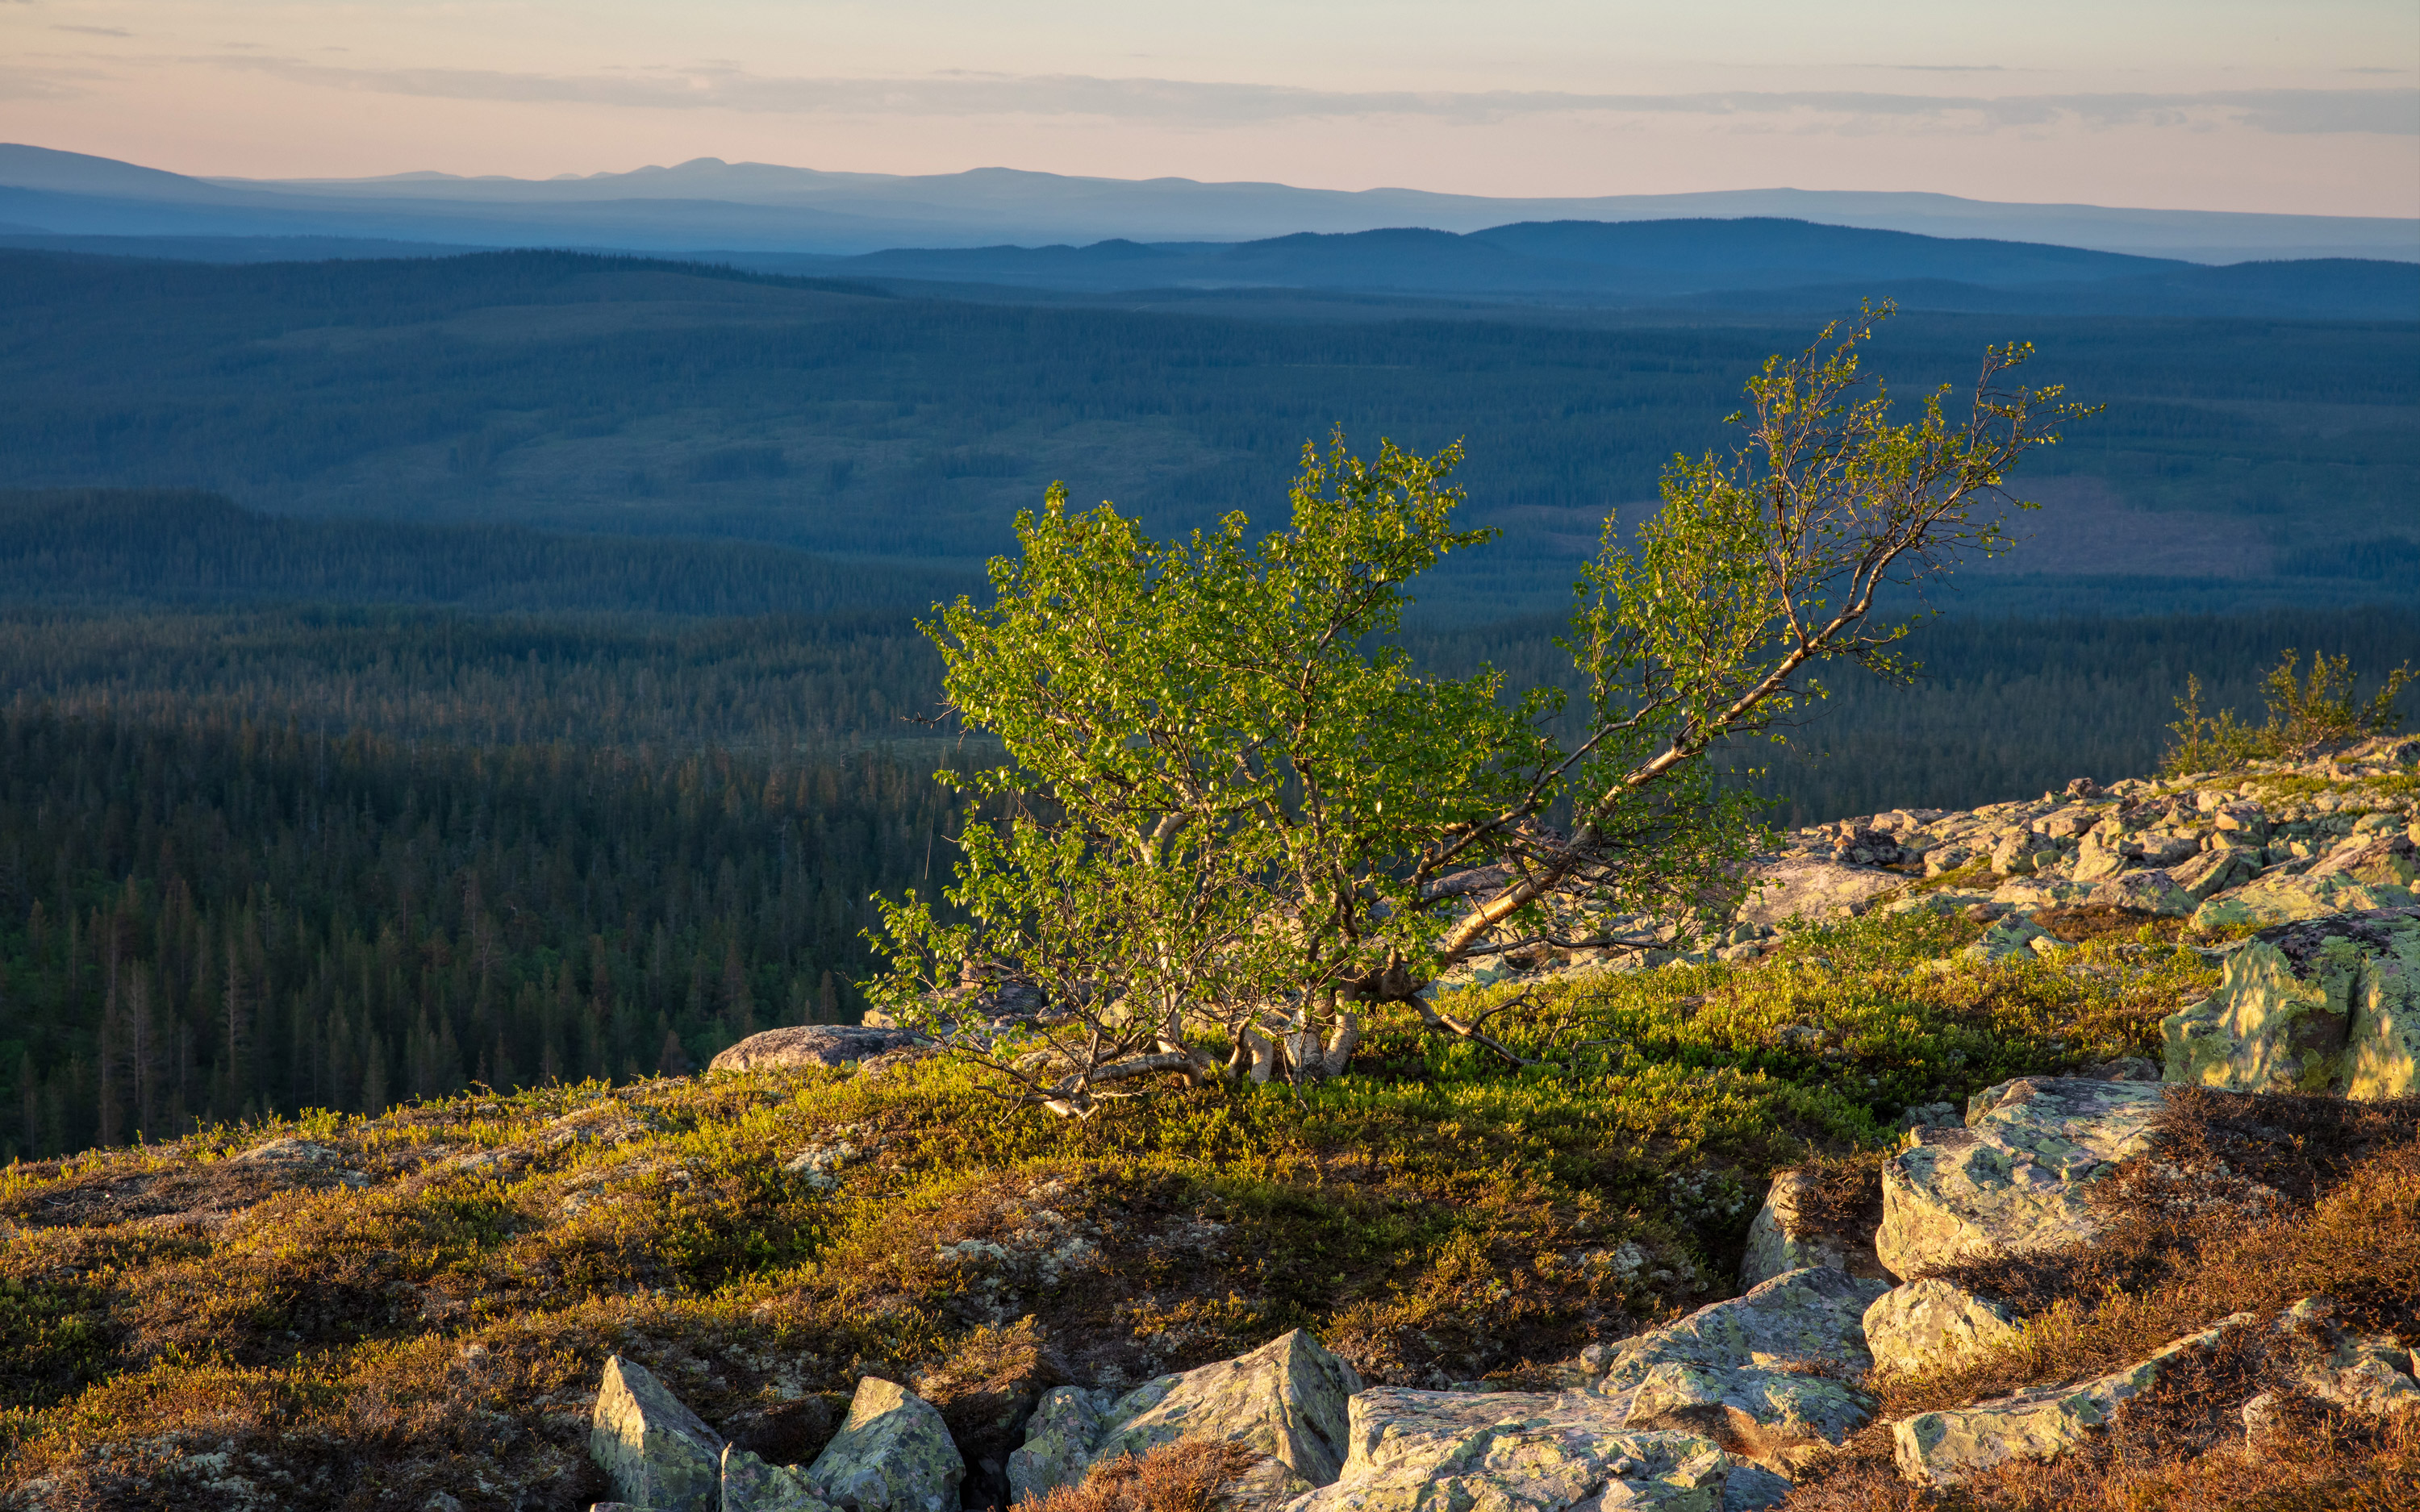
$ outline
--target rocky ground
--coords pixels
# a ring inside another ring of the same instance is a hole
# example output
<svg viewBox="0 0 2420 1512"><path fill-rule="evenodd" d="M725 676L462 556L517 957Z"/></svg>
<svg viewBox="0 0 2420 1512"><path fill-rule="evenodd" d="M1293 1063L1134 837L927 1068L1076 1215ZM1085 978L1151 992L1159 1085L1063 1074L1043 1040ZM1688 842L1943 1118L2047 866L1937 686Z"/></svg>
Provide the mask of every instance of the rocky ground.
<svg viewBox="0 0 2420 1512"><path fill-rule="evenodd" d="M1373 1025L1345 1076L1312 1087L1183 1090L1075 1123L1008 1107L972 1070L887 1028L776 1030L701 1077L461 1098L363 1119L332 1114L0 1171L0 1505L32 1507L779 1508L941 1512L1041 1498L1052 1512L1444 1508L2407 1505L2420 1450L2411 1346L2420 1339L2420 901L2412 898L2416 741L2378 741L2317 764L2093 788L1965 814L1895 813L1795 834L1730 937L1698 957L1534 958L1454 988L1481 1006L1527 993L1520 1072L1397 1020Z"/></svg>

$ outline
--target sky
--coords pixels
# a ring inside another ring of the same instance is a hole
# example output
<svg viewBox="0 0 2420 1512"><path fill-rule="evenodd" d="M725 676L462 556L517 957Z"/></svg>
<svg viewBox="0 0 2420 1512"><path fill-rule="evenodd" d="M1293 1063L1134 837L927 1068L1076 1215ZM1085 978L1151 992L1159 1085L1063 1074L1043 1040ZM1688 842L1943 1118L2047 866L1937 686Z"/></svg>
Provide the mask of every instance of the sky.
<svg viewBox="0 0 2420 1512"><path fill-rule="evenodd" d="M578 0L0 0L0 138L212 176L346 177L423 170L535 177L623 170L703 157L903 175L1003 166L1072 174L1551 197L1763 188L1932 191L1986 199L2325 214L2420 216L2420 6L2410 0L1229 0L1180 8L1091 1Z"/></svg>

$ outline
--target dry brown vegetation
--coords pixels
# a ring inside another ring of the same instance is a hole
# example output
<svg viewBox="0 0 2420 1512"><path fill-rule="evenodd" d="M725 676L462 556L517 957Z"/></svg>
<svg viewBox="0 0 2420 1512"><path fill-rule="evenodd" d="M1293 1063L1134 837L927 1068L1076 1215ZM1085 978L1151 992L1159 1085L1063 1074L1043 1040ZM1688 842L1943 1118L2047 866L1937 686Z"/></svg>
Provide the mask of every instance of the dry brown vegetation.
<svg viewBox="0 0 2420 1512"><path fill-rule="evenodd" d="M1919 973L1980 933L1974 921L1914 913L1794 932L1761 964L1686 966L1553 985L1545 1018L1604 1044L1520 1072L1399 1024L1373 1025L1347 1077L1303 1091L1186 1090L1074 1124L1008 1113L971 1072L941 1060L457 1097L387 1114L214 1129L175 1144L0 1168L0 1504L101 1509L412 1507L440 1489L476 1509L574 1509L605 1493L584 1447L597 1368L616 1350L643 1362L723 1433L778 1463L812 1457L861 1374L884 1373L929 1396L974 1452L970 1504L999 1494L993 1458L1040 1390L1065 1381L1106 1386L1239 1353L1305 1325L1376 1382L1435 1386L1481 1377L1503 1384L1729 1293L1755 1201L1773 1169L1828 1153L1841 1173L1868 1173L1902 1107L2148 1050L2160 1016L2215 979L2191 953L2091 944L2057 957ZM230 1162L270 1136L298 1136L334 1152L329 1162ZM851 1146L827 1189L783 1166L802 1148Z"/></svg>
<svg viewBox="0 0 2420 1512"><path fill-rule="evenodd" d="M1249 1467L1257 1457L1238 1444L1224 1443L1182 1442L1159 1446L1140 1457L1126 1456L1107 1463L1079 1485L1059 1487L1032 1505L1034 1512L1210 1512L1219 1489Z"/></svg>
<svg viewBox="0 0 2420 1512"><path fill-rule="evenodd" d="M2152 1151L2125 1163L2093 1193L2105 1229L2096 1242L2066 1250L1961 1264L1940 1273L1962 1285L2009 1303L2029 1319L2019 1342L1947 1370L1880 1380L1881 1414L1788 1504L1807 1512L1926 1507L2024 1512L2099 1507L2111 1511L2412 1507L2420 1462L2420 1424L2383 1425L2349 1417L2301 1396L2283 1370L2291 1356L2262 1329L2232 1333L2214 1351L2167 1371L2157 1387L2123 1406L2109 1431L2055 1462L2007 1466L1931 1497L1907 1488L1894 1469L1886 1420L2110 1373L2238 1312L2267 1319L2304 1296L2332 1295L2348 1328L2420 1339L2420 1100L2374 1103L2176 1089L2156 1122ZM2244 1454L2241 1404L2261 1390L2280 1392L2298 1421L2288 1449L2255 1458Z"/></svg>

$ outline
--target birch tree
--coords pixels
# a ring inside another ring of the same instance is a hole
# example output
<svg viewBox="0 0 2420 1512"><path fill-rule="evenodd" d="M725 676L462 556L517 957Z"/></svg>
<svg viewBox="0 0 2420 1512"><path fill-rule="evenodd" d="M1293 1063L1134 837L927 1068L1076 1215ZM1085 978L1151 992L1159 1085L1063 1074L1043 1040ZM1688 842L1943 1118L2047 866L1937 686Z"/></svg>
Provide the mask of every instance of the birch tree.
<svg viewBox="0 0 2420 1512"><path fill-rule="evenodd" d="M913 898L883 902L876 1002L1001 1071L1017 1097L1072 1115L1181 1080L1310 1078L1342 1072L1373 1005L1403 1004L1429 1026L1522 1059L1506 1040L1433 1002L1422 990L1455 964L1526 948L1689 943L1733 913L1761 835L1753 804L1710 760L1722 747L1779 734L1840 662L1898 679L1927 581L2008 548L2009 472L2081 409L2011 380L2030 347L1992 347L1954 420L1943 389L1900 421L1859 361L1886 304L1826 330L1804 354L1771 359L1748 380L1732 449L1668 464L1659 511L1626 542L1609 517L1563 639L1588 705L1576 740L1550 738L1566 699L1556 689L1510 690L1497 672L1432 677L1388 642L1420 573L1494 535L1454 526L1460 446L1421 457L1383 442L1373 460L1307 446L1286 527L1256 537L1240 513L1176 543L1156 543L1110 505L1072 513L1063 486L1016 520L1017 553L990 563L990 604L961 598L923 627L941 650L948 709L1005 748L1001 764L940 779L981 793L993 820L967 826L944 912ZM1039 994L1040 1022L1011 1035L988 1023L999 986L1013 980Z"/></svg>

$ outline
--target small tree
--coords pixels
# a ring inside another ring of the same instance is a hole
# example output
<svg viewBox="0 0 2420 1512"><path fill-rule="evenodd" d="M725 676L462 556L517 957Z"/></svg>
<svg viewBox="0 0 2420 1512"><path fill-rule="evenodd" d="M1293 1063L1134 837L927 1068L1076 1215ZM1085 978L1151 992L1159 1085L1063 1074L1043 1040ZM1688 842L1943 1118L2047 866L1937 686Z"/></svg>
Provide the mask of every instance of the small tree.
<svg viewBox="0 0 2420 1512"><path fill-rule="evenodd" d="M1452 528L1458 446L1423 459L1384 443L1374 463L1307 447L1289 527L1253 541L1240 514L1175 545L1155 544L1110 506L1071 515L1063 487L1016 521L1020 554L991 563L992 605L959 600L925 628L942 650L950 708L1005 745L1007 763L956 781L990 798L998 822L969 826L949 899L964 917L953 923L914 899L881 903L891 970L874 985L876 999L1000 1068L1029 1100L1076 1114L1176 1075L1313 1076L1341 1070L1358 1035L1358 1005L1405 1002L1430 1026L1520 1058L1511 1047L1423 999L1419 991L1453 964L1544 943L1571 948L1692 938L1741 901L1744 864L1761 840L1747 795L1718 785L1707 753L1724 742L1773 733L1833 660L1905 677L1894 648L1913 621L1876 611L1879 595L2004 548L2005 475L2077 408L2004 380L2030 347L1990 348L1964 417L1953 425L1934 393L1915 421L1892 424L1885 393L1862 397L1857 353L1886 304L1751 378L1736 450L1668 467L1661 511L1625 549L1608 518L1601 555L1585 570L1568 639L1591 710L1584 736L1563 748L1544 733L1564 701L1549 689L1508 699L1499 675L1427 678L1387 642L1418 574L1494 533ZM998 1042L961 1009L987 982L1013 976L1034 983L1052 1009L1038 1038ZM1544 821L1568 802L1567 832Z"/></svg>
<svg viewBox="0 0 2420 1512"><path fill-rule="evenodd" d="M2200 713L2201 686L2196 675L2189 675L2186 694L2174 701L2180 718L2167 727L2174 737L2161 765L2170 776L2230 769L2253 760L2300 757L2330 743L2394 732L2401 721L2397 702L2402 690L2418 676L2409 665L2393 669L2366 704L2356 700L2349 655L2333 657L2316 652L2308 676L2298 678L2299 651L2288 648L2262 681L2269 719L2259 728L2241 724L2230 708L2211 718Z"/></svg>

